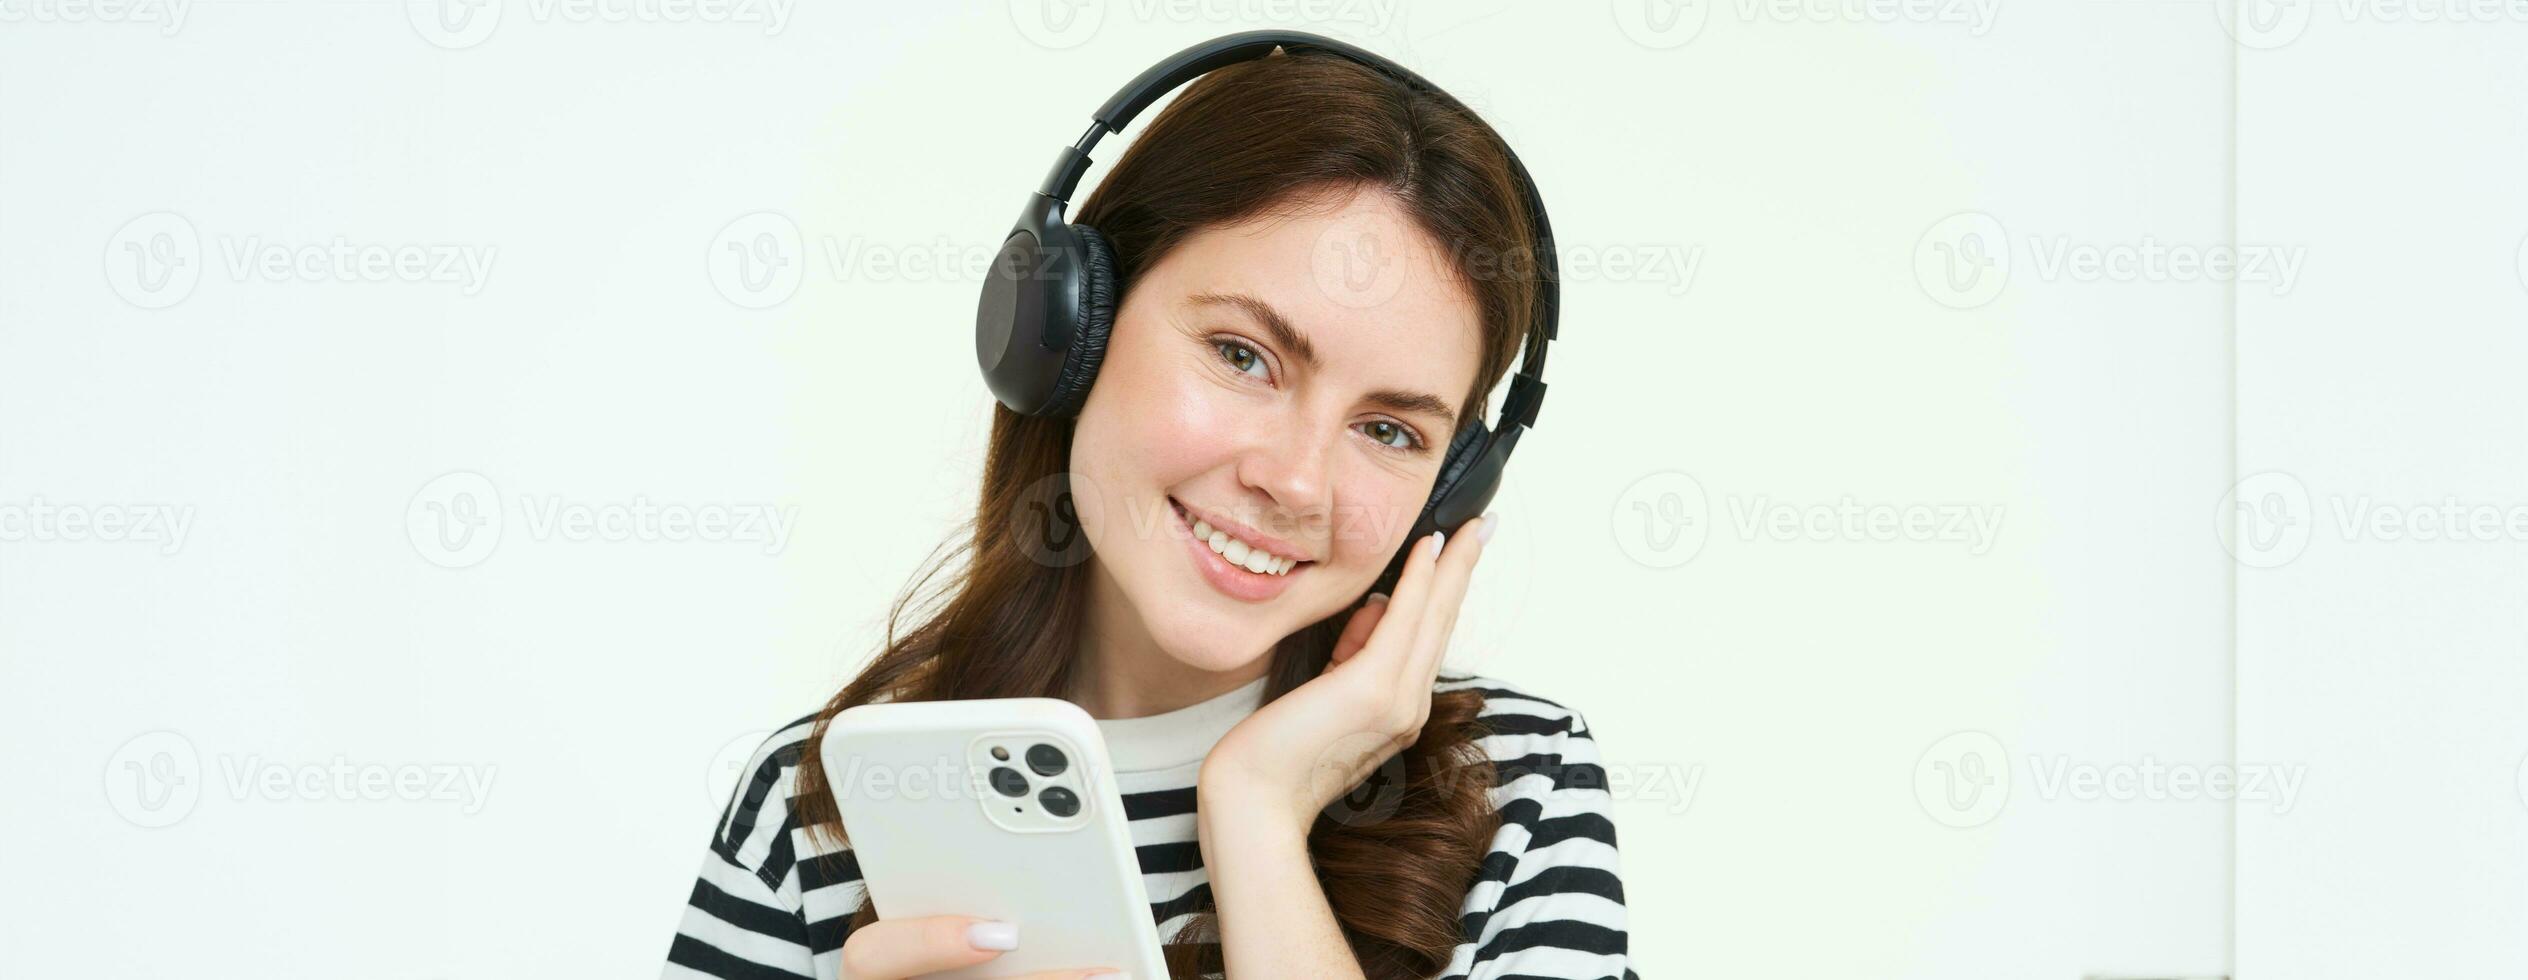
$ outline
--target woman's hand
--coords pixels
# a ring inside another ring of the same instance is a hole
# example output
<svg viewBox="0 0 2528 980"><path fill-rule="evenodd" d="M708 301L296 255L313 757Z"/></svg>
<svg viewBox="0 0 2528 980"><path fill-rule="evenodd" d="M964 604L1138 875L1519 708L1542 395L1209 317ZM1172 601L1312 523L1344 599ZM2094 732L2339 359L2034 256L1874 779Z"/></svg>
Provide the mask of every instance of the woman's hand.
<svg viewBox="0 0 2528 980"><path fill-rule="evenodd" d="M900 980L987 962L1017 946L1016 926L966 916L932 916L878 921L851 933L841 949L840 980ZM1014 980L1087 980L1096 976L1117 977L1121 974L1107 968L1084 968L1030 973Z"/></svg>
<svg viewBox="0 0 2528 980"><path fill-rule="evenodd" d="M1198 803L1207 814L1234 807L1242 820L1261 818L1279 829L1304 835L1320 812L1417 739L1429 713L1435 680L1474 567L1499 518L1489 512L1451 538L1436 534L1414 543L1392 597L1382 603L1374 597L1347 624L1323 673L1261 708L1227 732L1206 757L1199 776Z"/></svg>

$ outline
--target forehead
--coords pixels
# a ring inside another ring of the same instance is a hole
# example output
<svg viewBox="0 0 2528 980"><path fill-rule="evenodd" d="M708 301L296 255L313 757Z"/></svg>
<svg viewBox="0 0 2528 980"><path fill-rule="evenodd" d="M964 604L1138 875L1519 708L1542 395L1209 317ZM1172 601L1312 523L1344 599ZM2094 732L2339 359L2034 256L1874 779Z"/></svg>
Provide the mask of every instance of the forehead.
<svg viewBox="0 0 2528 980"><path fill-rule="evenodd" d="M1158 292L1171 305L1201 292L1244 292L1269 303L1314 343L1325 374L1370 385L1393 385L1428 391L1455 407L1472 386L1482 351L1480 310L1440 244L1420 228L1389 193L1367 190L1345 195L1313 198L1293 206L1298 212L1270 214L1194 233L1144 274L1142 285L1165 284Z"/></svg>

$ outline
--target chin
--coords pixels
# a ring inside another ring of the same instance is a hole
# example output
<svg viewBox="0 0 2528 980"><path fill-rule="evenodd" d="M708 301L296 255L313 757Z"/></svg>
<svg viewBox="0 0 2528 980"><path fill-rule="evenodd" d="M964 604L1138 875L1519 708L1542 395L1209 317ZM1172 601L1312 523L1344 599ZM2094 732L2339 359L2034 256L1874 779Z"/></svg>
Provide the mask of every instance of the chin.
<svg viewBox="0 0 2528 980"><path fill-rule="evenodd" d="M1226 672L1242 667L1269 653L1287 631L1254 631L1243 627L1249 624L1226 622L1215 615L1207 615L1191 604L1174 609L1168 623L1153 623L1154 634L1160 646L1179 662L1196 669L1212 672Z"/></svg>

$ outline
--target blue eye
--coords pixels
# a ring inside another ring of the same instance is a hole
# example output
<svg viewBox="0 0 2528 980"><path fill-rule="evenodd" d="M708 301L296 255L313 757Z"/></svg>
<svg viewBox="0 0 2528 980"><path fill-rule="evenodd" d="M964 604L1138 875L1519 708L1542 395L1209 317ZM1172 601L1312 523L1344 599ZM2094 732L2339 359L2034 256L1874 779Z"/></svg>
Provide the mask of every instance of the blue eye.
<svg viewBox="0 0 2528 980"><path fill-rule="evenodd" d="M1269 380L1270 370L1259 353L1250 346L1234 340L1220 339L1213 342L1215 349L1220 352L1225 360L1242 373L1247 373L1250 366L1262 368L1264 373L1257 375L1260 379Z"/></svg>

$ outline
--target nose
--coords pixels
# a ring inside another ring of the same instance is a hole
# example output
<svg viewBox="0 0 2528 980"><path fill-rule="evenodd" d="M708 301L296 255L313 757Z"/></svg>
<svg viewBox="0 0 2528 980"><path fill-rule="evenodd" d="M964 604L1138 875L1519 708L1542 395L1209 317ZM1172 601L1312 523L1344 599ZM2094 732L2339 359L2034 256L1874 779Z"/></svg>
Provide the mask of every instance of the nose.
<svg viewBox="0 0 2528 980"><path fill-rule="evenodd" d="M1277 421L1260 424L1253 431L1256 438L1249 443L1239 463L1239 480L1273 499L1272 513L1260 515L1261 520L1286 519L1303 527L1324 518L1329 498L1329 457L1337 444L1323 433L1324 427L1300 411L1278 413Z"/></svg>

